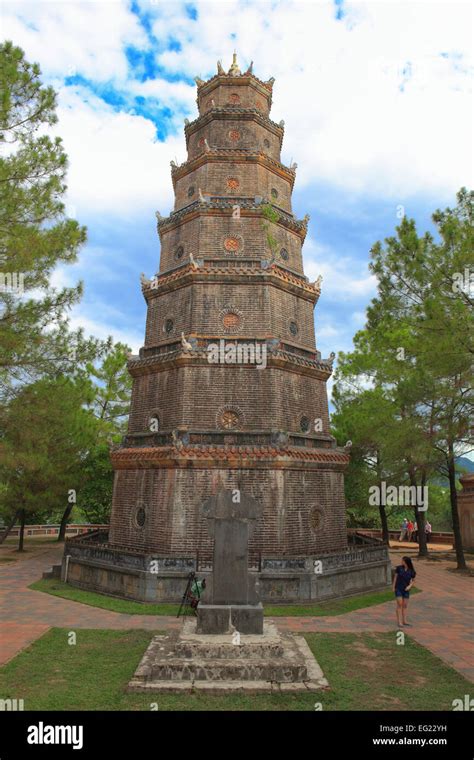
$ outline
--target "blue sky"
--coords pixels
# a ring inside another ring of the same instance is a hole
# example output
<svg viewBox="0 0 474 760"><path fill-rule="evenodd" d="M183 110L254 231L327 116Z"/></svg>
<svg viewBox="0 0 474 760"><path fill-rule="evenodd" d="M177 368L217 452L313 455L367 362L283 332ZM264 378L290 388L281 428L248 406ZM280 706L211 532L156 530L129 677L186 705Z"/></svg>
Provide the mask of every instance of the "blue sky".
<svg viewBox="0 0 474 760"><path fill-rule="evenodd" d="M317 341L322 354L350 349L353 335L364 322L365 308L376 290L368 271L369 249L375 241L391 235L402 211L415 218L421 231L431 227L430 216L436 208L454 204L456 191L463 185L472 186L472 39L472 10L469 3L415 2L239 2L232 0L193 3L111 0L74 2L4 2L4 34L25 50L28 59L40 63L44 79L58 90L58 133L63 138L70 161L68 180L68 212L88 227L89 238L77 265L56 271L53 282L58 285L85 280L85 298L72 314L72 323L99 337L112 336L138 350L144 336L145 308L139 285L140 271L150 276L158 269L159 249L154 212L169 213L173 200L169 161L186 159L183 122L196 116L194 75L207 78L215 73L218 58L228 68L235 47L242 67L254 60L254 72L261 78L275 77L272 119L286 121L282 161L299 163L292 206L299 219L309 212L311 219L304 254L306 272L311 279L323 273L323 292L315 312Z"/></svg>

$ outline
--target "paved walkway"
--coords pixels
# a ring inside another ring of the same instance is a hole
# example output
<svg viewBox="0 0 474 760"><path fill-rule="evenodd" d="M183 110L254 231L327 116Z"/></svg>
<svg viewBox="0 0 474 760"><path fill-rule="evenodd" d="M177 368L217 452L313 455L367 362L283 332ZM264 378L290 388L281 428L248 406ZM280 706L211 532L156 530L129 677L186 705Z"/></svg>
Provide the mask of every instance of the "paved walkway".
<svg viewBox="0 0 474 760"><path fill-rule="evenodd" d="M6 662L48 630L52 626L75 630L79 628L94 628L164 630L179 628L180 622L174 617L159 617L143 615L131 615L104 610L28 589L28 585L41 577L43 571L61 560L62 547L50 545L36 549L34 554L24 556L21 560L0 566L0 617L1 621L0 664ZM447 561L417 560L416 564L417 574L416 584L423 592L410 598L409 621L414 625L405 629L409 635L467 678L474 682L474 639L472 635L474 616L473 578L446 571ZM393 601L333 617L276 618L275 622L280 629L295 632L379 632L396 630L395 606ZM393 565L399 560L399 553L392 554Z"/></svg>

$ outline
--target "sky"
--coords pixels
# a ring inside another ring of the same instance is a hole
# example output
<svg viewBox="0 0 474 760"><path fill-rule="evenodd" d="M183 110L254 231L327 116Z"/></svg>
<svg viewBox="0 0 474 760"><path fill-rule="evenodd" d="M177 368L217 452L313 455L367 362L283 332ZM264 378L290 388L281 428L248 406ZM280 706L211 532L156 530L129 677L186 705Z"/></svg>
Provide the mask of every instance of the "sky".
<svg viewBox="0 0 474 760"><path fill-rule="evenodd" d="M353 334L364 325L366 307L375 294L375 282L368 269L370 247L393 233L403 213L416 220L419 231L432 230L431 215L435 209L455 205L455 195L461 186L473 187L472 38L473 9L470 3L427 1L350 2L346 0L175 2L153 0L5 1L2 10L2 36L23 48L28 60L40 64L43 81L54 86L58 94L57 129L69 157L67 213L88 227L88 241L80 253L77 264L55 270L52 285L59 286L85 281L85 296L71 314L71 326L83 326L88 334L124 341L136 352L143 343L146 311L139 280L141 271L150 277L157 271L160 252L154 210L167 215L174 205L169 161L186 161L183 121L197 116L195 76L207 79L214 75L218 58L228 70L235 48L242 71L253 59L255 75L263 80L274 77L272 120L286 120L282 162L298 164L292 209L298 218L311 215L304 251L305 272L311 280L323 274L322 293L315 311L317 345L323 356L351 349Z"/></svg>

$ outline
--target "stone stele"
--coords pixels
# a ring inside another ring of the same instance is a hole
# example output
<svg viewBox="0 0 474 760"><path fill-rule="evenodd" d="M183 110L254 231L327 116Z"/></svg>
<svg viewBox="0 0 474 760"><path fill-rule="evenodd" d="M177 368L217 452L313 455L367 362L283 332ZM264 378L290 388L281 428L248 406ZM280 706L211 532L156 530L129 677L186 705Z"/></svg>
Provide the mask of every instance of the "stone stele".
<svg viewBox="0 0 474 760"><path fill-rule="evenodd" d="M221 634L234 631L249 634L263 634L263 609L256 592L254 577L248 573L248 542L255 522L262 513L262 506L255 500L237 488L232 490L220 490L217 495L208 499L202 506L202 513L208 522L208 529L214 541L212 581L205 597L206 601L198 606L197 632L205 634Z"/></svg>

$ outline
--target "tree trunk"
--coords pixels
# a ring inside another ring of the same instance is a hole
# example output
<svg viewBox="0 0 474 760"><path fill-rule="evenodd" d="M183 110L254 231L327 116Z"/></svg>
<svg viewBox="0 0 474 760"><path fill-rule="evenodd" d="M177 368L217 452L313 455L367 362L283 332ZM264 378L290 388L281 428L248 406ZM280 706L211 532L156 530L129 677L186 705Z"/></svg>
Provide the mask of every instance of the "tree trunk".
<svg viewBox="0 0 474 760"><path fill-rule="evenodd" d="M417 526L418 534L418 557L428 557L428 549L427 540L425 529L425 512L420 511L415 508L415 518ZM421 486L423 489L426 485L426 475L423 473L421 481Z"/></svg>
<svg viewBox="0 0 474 760"><path fill-rule="evenodd" d="M11 520L6 527L0 537L0 544L2 544L6 539L14 526L20 511L21 510L16 510Z"/></svg>
<svg viewBox="0 0 474 760"><path fill-rule="evenodd" d="M379 513L381 522L382 536L382 541L389 545L389 536L388 521L385 509L385 505L379 503ZM377 449L376 458L376 462L377 472L379 483L379 493L383 492L382 491L382 470L379 451Z"/></svg>
<svg viewBox="0 0 474 760"><path fill-rule="evenodd" d="M67 506L63 514L61 521L58 537L58 542L63 542L65 539L67 523L70 515L75 504L71 503L67 505Z"/></svg>
<svg viewBox="0 0 474 760"><path fill-rule="evenodd" d="M389 534L388 521L384 505L380 504L379 507L379 511L381 523L382 531L382 539L385 543L389 544Z"/></svg>
<svg viewBox="0 0 474 760"><path fill-rule="evenodd" d="M418 557L424 557L428 556L428 551L426 539L424 513L419 511L418 511L416 504L414 507L414 521L417 527L418 549ZM417 485L417 479L414 470L410 466L409 473L410 486L416 489ZM421 481L422 488L425 484L425 477L423 474Z"/></svg>
<svg viewBox="0 0 474 760"><path fill-rule="evenodd" d="M462 543L458 510L457 505L457 496L455 472L455 460L453 443L449 440L448 447L448 454L447 458L448 476L450 491L451 512L454 538L454 544L456 553L457 565L457 569L467 569Z"/></svg>
<svg viewBox="0 0 474 760"><path fill-rule="evenodd" d="M23 553L24 549L24 532L26 517L26 513L24 509L20 509L20 529L19 538L18 551Z"/></svg>

